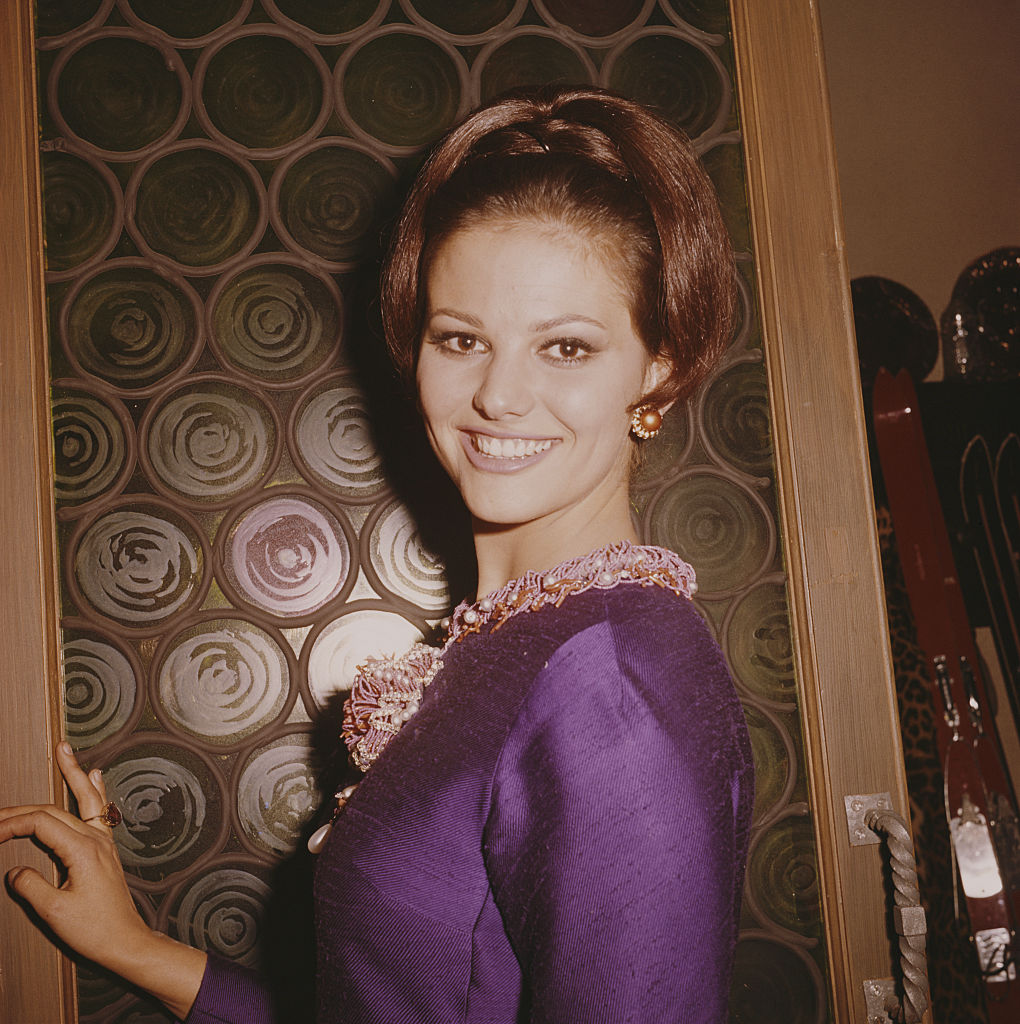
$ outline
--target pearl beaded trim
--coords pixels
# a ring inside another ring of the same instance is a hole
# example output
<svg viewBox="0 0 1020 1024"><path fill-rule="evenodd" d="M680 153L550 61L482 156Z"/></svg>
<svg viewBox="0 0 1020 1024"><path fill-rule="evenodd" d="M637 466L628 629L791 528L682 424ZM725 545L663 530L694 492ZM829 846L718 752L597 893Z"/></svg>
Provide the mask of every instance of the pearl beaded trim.
<svg viewBox="0 0 1020 1024"><path fill-rule="evenodd" d="M440 669L442 656L450 645L489 626L493 633L513 616L552 604L558 607L567 597L592 589L611 589L627 581L645 586L656 585L688 597L697 591L693 569L676 554L660 547L638 546L623 542L565 562L545 572L528 572L473 604L463 601L441 625L447 635L441 650L419 643L400 658L371 659L359 669L345 708L343 734L354 764L365 772L408 719L416 712L425 690Z"/></svg>
<svg viewBox="0 0 1020 1024"><path fill-rule="evenodd" d="M358 669L350 695L345 704L342 734L353 764L364 772L372 765L399 730L415 714L428 687L442 666L442 656L451 645L491 625L492 633L517 614L534 611L551 604L558 607L567 597L592 589L611 589L623 583L662 587L689 598L698 590L693 568L672 551L652 546L638 546L623 542L565 562L545 572L529 572L473 604L463 601L441 625L447 635L441 649L418 643L400 657L371 659ZM317 855L324 847L333 824L357 785L335 793L336 804L331 821L318 828L308 841L309 851Z"/></svg>

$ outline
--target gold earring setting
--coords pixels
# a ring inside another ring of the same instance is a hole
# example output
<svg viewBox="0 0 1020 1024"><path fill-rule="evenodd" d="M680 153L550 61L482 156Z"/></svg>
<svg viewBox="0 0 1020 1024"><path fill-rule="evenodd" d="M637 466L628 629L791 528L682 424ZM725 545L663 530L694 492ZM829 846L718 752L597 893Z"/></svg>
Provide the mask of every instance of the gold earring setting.
<svg viewBox="0 0 1020 1024"><path fill-rule="evenodd" d="M638 439L645 440L653 438L659 431L662 425L662 414L654 405L643 405L635 409L631 417L630 430Z"/></svg>

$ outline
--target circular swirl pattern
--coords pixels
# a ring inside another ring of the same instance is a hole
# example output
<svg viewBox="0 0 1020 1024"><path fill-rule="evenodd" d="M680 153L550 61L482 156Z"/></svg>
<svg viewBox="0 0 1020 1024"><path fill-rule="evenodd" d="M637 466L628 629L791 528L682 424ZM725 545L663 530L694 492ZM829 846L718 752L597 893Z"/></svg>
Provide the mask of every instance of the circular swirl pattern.
<svg viewBox="0 0 1020 1024"><path fill-rule="evenodd" d="M243 833L262 853L277 857L291 853L300 841L302 829L314 814L321 799L310 764L311 748L307 734L294 734L281 738L255 752L245 765L238 782L237 808Z"/></svg>
<svg viewBox="0 0 1020 1024"><path fill-rule="evenodd" d="M268 407L250 392L218 380L206 380L201 383L187 382L154 409L155 413L147 423L144 447L152 470L160 483L176 496L206 504L223 503L257 486L274 466L277 438L276 424Z"/></svg>
<svg viewBox="0 0 1020 1024"><path fill-rule="evenodd" d="M137 505L109 512L99 517L81 537L74 555L74 573L81 591L95 609L102 615L129 626L155 625L184 610L199 596L205 560L200 540L191 528L168 517L166 510Z"/></svg>
<svg viewBox="0 0 1020 1024"><path fill-rule="evenodd" d="M450 608L450 595L444 573L444 564L424 547L417 526L406 507L399 502L394 502L385 509L374 522L369 539L370 559L365 560L365 565L370 565L386 589L429 612L443 612Z"/></svg>
<svg viewBox="0 0 1020 1024"><path fill-rule="evenodd" d="M611 89L650 106L694 139L709 129L725 109L726 87L720 70L706 52L684 39L663 31L643 36L627 44L625 48L613 55L608 73L608 84Z"/></svg>
<svg viewBox="0 0 1020 1024"><path fill-rule="evenodd" d="M52 273L70 270L110 250L115 242L120 229L120 218L110 181L98 168L79 156L64 152L51 151L42 153L41 160L47 271Z"/></svg>
<svg viewBox="0 0 1020 1024"><path fill-rule="evenodd" d="M385 486L381 458L375 447L361 392L341 378L315 387L298 405L293 429L295 456L303 465L311 478L353 500L359 501L370 500Z"/></svg>
<svg viewBox="0 0 1020 1024"><path fill-rule="evenodd" d="M375 23L383 17L390 5L388 0L345 0L341 3L332 3L321 0L263 0L263 6L274 20L308 30L318 37L317 43L339 42L341 38L365 26L370 22Z"/></svg>
<svg viewBox="0 0 1020 1024"><path fill-rule="evenodd" d="M647 15L648 0L539 0L536 6L553 25L568 27L580 35L590 38L598 38L612 35L643 19L642 14Z"/></svg>
<svg viewBox="0 0 1020 1024"><path fill-rule="evenodd" d="M310 712L327 708L339 692L349 690L358 668L367 658L401 654L423 638L421 631L403 617L391 612L376 610L360 610L348 613L328 623L314 639L308 656L307 677L310 695L315 706Z"/></svg>
<svg viewBox="0 0 1020 1024"><path fill-rule="evenodd" d="M801 934L820 935L821 925L820 895L812 825L809 819L802 817L785 817L770 828L756 843L749 859L748 872L758 907L774 922L787 929Z"/></svg>
<svg viewBox="0 0 1020 1024"><path fill-rule="evenodd" d="M726 649L731 669L742 684L762 698L787 705L795 705L797 698L794 657L785 588L780 583L764 583L755 587L742 597L734 609L727 629Z"/></svg>
<svg viewBox="0 0 1020 1024"><path fill-rule="evenodd" d="M581 51L570 44L549 34L536 30L513 36L487 51L479 58L481 99L487 102L511 89L550 84L594 83L594 69Z"/></svg>
<svg viewBox="0 0 1020 1024"><path fill-rule="evenodd" d="M390 29L364 43L338 65L340 100L352 120L365 134L386 145L400 149L413 149L430 143L456 120L462 104L462 88L467 76L459 58L422 34Z"/></svg>
<svg viewBox="0 0 1020 1024"><path fill-rule="evenodd" d="M264 907L269 902L271 891L267 883L251 872L240 868L221 868L204 874L185 890L173 916L176 923L175 933L183 943L248 967L254 967L258 965L259 935Z"/></svg>
<svg viewBox="0 0 1020 1024"><path fill-rule="evenodd" d="M226 546L226 569L228 578L244 601L281 618L307 617L340 595L350 569L351 555L348 540L336 516L315 500L293 496L269 498L251 507L240 516L232 528Z"/></svg>
<svg viewBox="0 0 1020 1024"><path fill-rule="evenodd" d="M772 447L767 384L763 363L740 362L715 379L705 393L702 410L702 425L709 444L725 462L753 476L761 478L770 476L772 465Z"/></svg>
<svg viewBox="0 0 1020 1024"><path fill-rule="evenodd" d="M749 732L755 772L755 802L754 819L758 821L772 810L783 795L790 783L791 772L797 768L788 745L789 738L782 735L778 726L766 715L752 706L745 704L743 708Z"/></svg>
<svg viewBox="0 0 1020 1024"><path fill-rule="evenodd" d="M797 950L766 938L757 936L740 938L736 948L729 1012L731 1020L753 1021L757 1024L814 1024L825 1019L825 997L820 987L817 968L813 968Z"/></svg>
<svg viewBox="0 0 1020 1024"><path fill-rule="evenodd" d="M168 717L176 728L214 744L233 744L261 729L279 716L286 704L290 683L289 663L279 645L266 631L244 620L233 618L218 618L188 627L173 639L161 663L156 680L160 711Z"/></svg>
<svg viewBox="0 0 1020 1024"><path fill-rule="evenodd" d="M184 41L197 39L210 34L223 27L243 14L243 9L250 8L251 0L175 0L169 4L166 0L127 0L130 9L140 21L157 28L176 40Z"/></svg>
<svg viewBox="0 0 1020 1024"><path fill-rule="evenodd" d="M122 32L91 40L71 53L59 71L55 87L54 116L64 121L70 132L85 142L106 152L123 156L136 154L171 134L184 111L182 107L184 92L177 68L180 63L169 50L126 35Z"/></svg>
<svg viewBox="0 0 1020 1024"><path fill-rule="evenodd" d="M226 282L211 303L211 345L224 364L247 376L252 376L269 385L287 386L322 367L338 351L342 334L342 316L339 293L334 285L304 268L275 262L247 268Z"/></svg>
<svg viewBox="0 0 1020 1024"><path fill-rule="evenodd" d="M263 204L261 180L250 167L243 168L227 155L215 149L189 143L139 169L127 196L133 216L128 225L141 247L164 256L190 269L209 272L228 260L252 250L262 230Z"/></svg>
<svg viewBox="0 0 1020 1024"><path fill-rule="evenodd" d="M703 596L732 592L761 574L772 560L774 553L774 527L769 513L751 493L715 472L697 471L679 479L658 496L649 511L649 528L653 543L675 550L698 569L699 593Z"/></svg>
<svg viewBox="0 0 1020 1024"><path fill-rule="evenodd" d="M282 166L274 183L274 225L287 243L300 254L306 253L325 261L331 268L344 269L365 253L366 239L378 226L380 212L394 188L394 172L370 154L348 143L328 143L317 145L290 164Z"/></svg>
<svg viewBox="0 0 1020 1024"><path fill-rule="evenodd" d="M85 502L107 491L121 473L127 457L124 428L117 414L106 402L87 394L69 391L54 396L52 403L54 450L55 495L57 502L65 505Z"/></svg>
<svg viewBox="0 0 1020 1024"><path fill-rule="evenodd" d="M116 802L123 815L123 827L117 830L118 847L123 865L143 878L161 880L172 871L181 869L201 854L213 839L212 833L223 814L220 786L211 779L201 759L185 749L167 744L147 744L127 751L103 770L108 795Z"/></svg>
<svg viewBox="0 0 1020 1024"><path fill-rule="evenodd" d="M116 733L127 724L135 707L137 696L137 681L134 669L124 654L110 643L87 635L70 638L66 638L62 646L66 728L69 740L77 750L94 746Z"/></svg>
<svg viewBox="0 0 1020 1024"><path fill-rule="evenodd" d="M323 114L323 104L329 85L328 68L288 39L262 32L231 40L201 63L200 115L204 109L213 129L250 150L276 151L313 131Z"/></svg>
<svg viewBox="0 0 1020 1024"><path fill-rule="evenodd" d="M199 300L184 282L140 266L124 263L101 271L83 284L64 307L62 331L68 355L86 371L123 390L143 389L185 368L196 356L201 344Z"/></svg>

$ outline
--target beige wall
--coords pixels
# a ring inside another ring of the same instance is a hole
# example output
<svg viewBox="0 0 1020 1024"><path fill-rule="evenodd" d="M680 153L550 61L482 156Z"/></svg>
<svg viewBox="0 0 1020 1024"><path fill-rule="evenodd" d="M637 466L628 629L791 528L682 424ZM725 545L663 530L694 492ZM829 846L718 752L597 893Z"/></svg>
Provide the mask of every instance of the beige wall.
<svg viewBox="0 0 1020 1024"><path fill-rule="evenodd" d="M1020 244L1020 149L1017 41L1020 36L1020 4L1015 0L819 0L851 277L875 274L894 279L920 294L938 320L948 303L955 279L969 262L995 247Z"/></svg>

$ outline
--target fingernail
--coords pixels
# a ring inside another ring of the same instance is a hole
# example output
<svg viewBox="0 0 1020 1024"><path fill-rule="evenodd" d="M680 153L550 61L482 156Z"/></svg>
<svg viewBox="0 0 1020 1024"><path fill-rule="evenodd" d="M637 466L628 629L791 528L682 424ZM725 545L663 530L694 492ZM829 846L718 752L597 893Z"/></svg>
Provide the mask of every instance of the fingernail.
<svg viewBox="0 0 1020 1024"><path fill-rule="evenodd" d="M89 773L90 779L94 782L92 783L97 783L101 781L102 775L101 771L98 769L94 769Z"/></svg>
<svg viewBox="0 0 1020 1024"><path fill-rule="evenodd" d="M66 755L70 755L73 753L72 749L70 745L67 741L63 741L59 744L59 748L62 753Z"/></svg>
<svg viewBox="0 0 1020 1024"><path fill-rule="evenodd" d="M9 887L14 887L17 879L26 869L24 866L18 866L9 870L6 876L6 881Z"/></svg>

